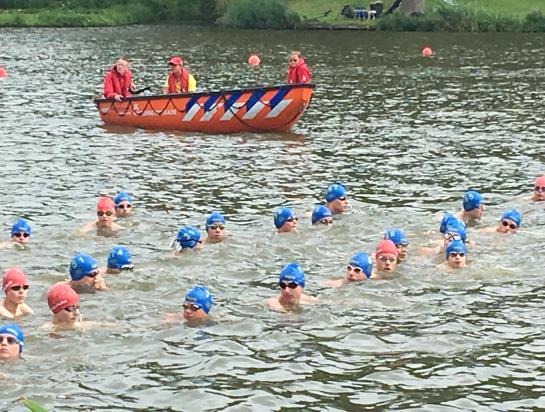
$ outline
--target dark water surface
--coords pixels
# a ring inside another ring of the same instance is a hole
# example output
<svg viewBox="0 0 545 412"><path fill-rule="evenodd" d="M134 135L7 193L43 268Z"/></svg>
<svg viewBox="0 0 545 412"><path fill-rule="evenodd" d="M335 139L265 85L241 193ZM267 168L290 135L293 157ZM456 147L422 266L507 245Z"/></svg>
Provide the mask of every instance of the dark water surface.
<svg viewBox="0 0 545 412"><path fill-rule="evenodd" d="M155 26L89 29L0 29L0 61L10 75L0 80L0 177L0 220L10 226L20 215L29 218L34 229L30 250L0 249L0 267L21 266L32 280L28 301L36 315L21 322L26 334L24 361L0 368L0 410L23 410L16 399L27 395L53 410L326 410L536 410L545 408L545 291L544 284L545 206L528 202L535 177L545 171L544 120L545 36L534 34L425 34L346 32L256 32ZM290 134L206 135L105 128L90 98L100 90L104 71L120 55L130 56L136 85L161 88L170 54L182 53L202 90L274 84L282 81L288 50L301 49L307 56L317 87L312 106ZM67 277L69 258L77 251L91 254L103 264L113 244L128 245L138 266L133 273L107 279L113 291L82 297L82 311L90 321L110 322L111 326L84 332L50 334L39 327L51 318L44 298L48 286ZM436 237L439 212L459 210L463 192L472 186L483 193L488 207L481 226L492 226L506 208L517 207L523 214L523 231L512 237L469 233L478 244L469 251L469 267L451 275L436 267L442 260L419 257L417 249ZM411 256L394 280L365 282L332 291L320 285L323 280L342 275L349 257L357 251L373 251L386 227L402 226L411 241ZM125 232L114 238L75 235L78 227L92 219L97 195L125 189L136 198L136 213ZM296 314L274 314L265 309L264 299L277 293L275 285L280 268L293 260L303 264L307 277L307 293L320 297L320 304ZM169 240L183 224L201 225L213 209L227 216L229 241L177 259L167 259ZM162 323L165 312L180 311L185 291L198 282L207 285L215 296L214 325L195 329ZM311 229L308 214L330 182L341 180L350 188L351 211L326 231ZM271 213L279 205L292 206L301 217L299 234L274 236ZM254 70L244 63L251 51L261 54L263 65ZM420 57L419 47L430 43L436 52L432 59ZM7 225L1 239L10 238Z"/></svg>

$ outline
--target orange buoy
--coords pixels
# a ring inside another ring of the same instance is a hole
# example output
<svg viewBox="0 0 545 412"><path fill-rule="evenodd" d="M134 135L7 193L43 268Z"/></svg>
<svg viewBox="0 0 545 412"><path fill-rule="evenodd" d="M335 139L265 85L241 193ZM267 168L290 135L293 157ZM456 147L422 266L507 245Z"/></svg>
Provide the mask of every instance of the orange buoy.
<svg viewBox="0 0 545 412"><path fill-rule="evenodd" d="M260 64L260 59L258 55L253 54L249 56L248 60L248 64L254 66L256 66Z"/></svg>
<svg viewBox="0 0 545 412"><path fill-rule="evenodd" d="M426 46L421 49L422 56L427 57L431 57L433 54L433 50L430 46Z"/></svg>
<svg viewBox="0 0 545 412"><path fill-rule="evenodd" d="M6 77L7 75L7 71L2 67L0 67L0 77Z"/></svg>

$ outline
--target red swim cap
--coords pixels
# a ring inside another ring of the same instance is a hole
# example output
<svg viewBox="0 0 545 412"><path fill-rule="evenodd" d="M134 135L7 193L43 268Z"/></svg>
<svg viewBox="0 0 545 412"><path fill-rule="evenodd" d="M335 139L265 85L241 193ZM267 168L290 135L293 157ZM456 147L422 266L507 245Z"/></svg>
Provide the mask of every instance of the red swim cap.
<svg viewBox="0 0 545 412"><path fill-rule="evenodd" d="M3 279L3 289L5 293L11 287L17 285L28 285L28 280L26 276L23 271L17 268L8 268L5 272Z"/></svg>
<svg viewBox="0 0 545 412"><path fill-rule="evenodd" d="M182 65L183 63L183 59L179 56L175 56L171 58L168 63L176 66L178 65Z"/></svg>
<svg viewBox="0 0 545 412"><path fill-rule="evenodd" d="M106 211L108 210L115 211L115 206L114 201L109 197L103 196L101 197L100 197L97 203L96 210L99 211Z"/></svg>
<svg viewBox="0 0 545 412"><path fill-rule="evenodd" d="M536 188L537 186L541 187L545 187L545 175L537 178L536 179L535 184Z"/></svg>
<svg viewBox="0 0 545 412"><path fill-rule="evenodd" d="M79 304L79 296L69 285L62 283L57 283L49 290L47 295L48 303L50 310L55 314L68 307Z"/></svg>
<svg viewBox="0 0 545 412"><path fill-rule="evenodd" d="M376 250L375 252L375 256L377 259L380 255L389 254L394 255L397 259L398 253L398 251L394 243L390 240L382 240L378 245Z"/></svg>

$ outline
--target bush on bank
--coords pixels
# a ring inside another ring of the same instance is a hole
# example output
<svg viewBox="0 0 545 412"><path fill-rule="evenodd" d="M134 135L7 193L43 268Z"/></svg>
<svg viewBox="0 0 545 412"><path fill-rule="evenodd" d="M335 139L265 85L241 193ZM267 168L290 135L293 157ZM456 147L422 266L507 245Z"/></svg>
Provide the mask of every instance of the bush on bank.
<svg viewBox="0 0 545 412"><path fill-rule="evenodd" d="M497 16L481 11L477 11L464 7L441 6L421 15L413 16L408 16L401 13L396 13L377 20L375 27L379 30L388 31L415 31L426 32L435 31L458 32L518 32L522 31L531 32L545 32L545 16L539 11L534 11L528 14L523 21L510 16Z"/></svg>
<svg viewBox="0 0 545 412"><path fill-rule="evenodd" d="M294 28L300 21L299 17L295 12L290 12L285 1L279 0L234 0L227 3L225 8L225 12L219 23L231 27L242 29L285 29Z"/></svg>

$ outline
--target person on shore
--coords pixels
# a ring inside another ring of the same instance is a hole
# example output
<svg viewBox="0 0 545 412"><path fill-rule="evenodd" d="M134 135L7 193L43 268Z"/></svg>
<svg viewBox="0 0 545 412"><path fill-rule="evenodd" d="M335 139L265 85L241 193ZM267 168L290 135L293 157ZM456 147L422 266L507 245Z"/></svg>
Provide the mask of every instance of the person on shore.
<svg viewBox="0 0 545 412"><path fill-rule="evenodd" d="M338 183L334 183L327 188L325 197L326 203L326 207L330 210L333 215L345 213L348 207L347 191L344 185Z"/></svg>
<svg viewBox="0 0 545 412"><path fill-rule="evenodd" d="M203 245L203 240L201 239L201 235L199 231L196 227L184 226L178 232L176 236L171 245L174 250L174 255L178 256L185 251L194 250L196 251L202 249Z"/></svg>
<svg viewBox="0 0 545 412"><path fill-rule="evenodd" d="M96 260L89 255L79 254L72 257L69 269L71 280L67 283L78 293L94 293L97 291L104 291L109 290L106 285L104 279L101 275Z"/></svg>
<svg viewBox="0 0 545 412"><path fill-rule="evenodd" d="M330 209L323 205L319 205L313 209L311 219L312 225L317 226L323 225L326 226L333 224L333 215Z"/></svg>
<svg viewBox="0 0 545 412"><path fill-rule="evenodd" d="M15 247L25 248L25 246L30 240L32 230L28 222L24 219L20 218L12 225L11 232L11 241L6 241L0 242L0 249Z"/></svg>
<svg viewBox="0 0 545 412"><path fill-rule="evenodd" d="M378 278L382 274L391 274L396 270L398 257L399 252L395 244L390 240L382 240L378 245L375 252L375 258L377 274Z"/></svg>
<svg viewBox="0 0 545 412"><path fill-rule="evenodd" d="M33 311L25 302L29 285L28 280L24 272L17 268L10 268L6 270L2 281L2 285L5 297L0 303L0 317L11 319L20 319L33 313Z"/></svg>
<svg viewBox="0 0 545 412"><path fill-rule="evenodd" d="M113 233L124 229L124 227L114 222L116 217L114 201L109 197L105 196L101 196L98 201L96 206L97 214L97 220L96 220L85 225L79 230L79 233L88 233L96 229L97 235L107 236Z"/></svg>
<svg viewBox="0 0 545 412"><path fill-rule="evenodd" d="M280 288L280 295L267 300L268 307L272 310L280 312L287 312L297 310L301 304L312 304L317 302L317 298L307 295L303 293L305 285L305 278L304 273L300 265L296 263L290 263L283 268L279 276L279 280L278 284Z"/></svg>
<svg viewBox="0 0 545 412"><path fill-rule="evenodd" d="M522 218L520 213L514 209L510 209L502 214L497 226L493 227L484 228L479 230L481 232L496 232L505 234L506 233L516 233L520 227Z"/></svg>
<svg viewBox="0 0 545 412"><path fill-rule="evenodd" d="M14 361L20 358L23 350L24 342L24 334L20 327L16 324L10 324L6 325L0 326L0 361Z"/></svg>
<svg viewBox="0 0 545 412"><path fill-rule="evenodd" d="M399 229L395 228L391 228L386 231L384 235L384 240L391 240L396 246L398 253L397 264L398 264L407 259L408 247L409 243L403 231Z"/></svg>
<svg viewBox="0 0 545 412"><path fill-rule="evenodd" d="M133 211L132 204L132 197L125 192L119 192L114 199L115 210L115 214L117 218L126 218L131 216Z"/></svg>
<svg viewBox="0 0 545 412"><path fill-rule="evenodd" d="M206 287L199 285L197 285L186 293L182 313L171 313L166 316L166 321L175 321L183 318L188 326L194 327L201 325L210 319L209 313L213 304L213 297Z"/></svg>
<svg viewBox="0 0 545 412"><path fill-rule="evenodd" d="M469 190L464 194L463 201L463 211L459 212L456 216L460 219L467 225L469 224L474 225L482 216L485 209L484 201L482 195L478 192L473 190Z"/></svg>
<svg viewBox="0 0 545 412"><path fill-rule="evenodd" d="M345 278L337 279L325 280L324 285L332 287L341 287L352 282L362 281L370 278L373 274L373 263L371 257L367 253L359 252L352 256L347 266Z"/></svg>
<svg viewBox="0 0 545 412"><path fill-rule="evenodd" d="M105 98L112 98L120 102L124 97L131 97L135 87L132 81L132 74L129 68L129 64L127 58L121 57L110 69L106 74L104 80L104 89L103 93Z"/></svg>
<svg viewBox="0 0 545 412"><path fill-rule="evenodd" d="M274 217L274 223L278 234L282 233L286 233L295 232L296 230L298 218L296 216L294 211L290 208L284 207L280 207L275 210Z"/></svg>
<svg viewBox="0 0 545 412"><path fill-rule="evenodd" d="M446 267L454 269L458 269L466 266L467 262L467 251L466 246L464 242L460 240L455 240L448 245L446 249ZM445 265L443 263L443 268Z"/></svg>
<svg viewBox="0 0 545 412"><path fill-rule="evenodd" d="M48 305L53 314L51 325L57 327L74 328L82 323L80 312L80 299L78 294L68 285L64 283L57 283L49 289L47 296Z"/></svg>
<svg viewBox="0 0 545 412"><path fill-rule="evenodd" d="M311 74L309 69L304 59L299 51L293 51L289 54L288 63L288 67L286 73L286 83L288 84L309 83L311 80Z"/></svg>
<svg viewBox="0 0 545 412"><path fill-rule="evenodd" d="M534 188L534 192L532 198L533 201L545 201L545 175L540 177L536 178Z"/></svg>
<svg viewBox="0 0 545 412"><path fill-rule="evenodd" d="M184 66L184 62L181 56L174 56L168 62L170 70L171 71L167 77L163 86L163 93L166 94L191 93L196 91L196 81L195 79Z"/></svg>
<svg viewBox="0 0 545 412"><path fill-rule="evenodd" d="M225 227L226 221L222 214L215 211L210 214L205 223L207 235L206 242L209 243L218 243L222 242L225 238Z"/></svg>
<svg viewBox="0 0 545 412"><path fill-rule="evenodd" d="M110 251L107 260L107 266L105 270L103 270L104 274L119 274L123 271L129 270L133 270L134 268L132 257L129 251L126 247L122 246L114 246Z"/></svg>

